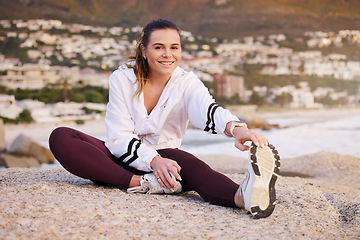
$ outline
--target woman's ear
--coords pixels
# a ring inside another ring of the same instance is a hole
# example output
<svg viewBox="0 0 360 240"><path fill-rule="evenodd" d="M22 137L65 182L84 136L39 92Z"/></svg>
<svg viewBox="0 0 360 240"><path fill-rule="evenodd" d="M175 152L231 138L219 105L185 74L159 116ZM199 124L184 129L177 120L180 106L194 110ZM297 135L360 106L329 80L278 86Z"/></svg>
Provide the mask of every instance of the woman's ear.
<svg viewBox="0 0 360 240"><path fill-rule="evenodd" d="M143 44L140 45L140 46L143 58L146 59L145 50L145 48Z"/></svg>

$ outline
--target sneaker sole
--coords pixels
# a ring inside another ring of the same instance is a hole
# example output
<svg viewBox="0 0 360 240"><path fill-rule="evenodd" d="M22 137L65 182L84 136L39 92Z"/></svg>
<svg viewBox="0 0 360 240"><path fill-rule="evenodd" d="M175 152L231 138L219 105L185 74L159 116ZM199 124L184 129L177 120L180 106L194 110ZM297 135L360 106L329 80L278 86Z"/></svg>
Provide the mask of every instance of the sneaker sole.
<svg viewBox="0 0 360 240"><path fill-rule="evenodd" d="M264 218L270 216L274 210L276 202L276 197L275 184L279 174L280 170L280 158L277 151L273 145L269 144L268 147L262 148L258 148L256 145L252 144L250 151L251 166L252 166L254 177L253 189L251 194L250 207L253 218Z"/></svg>

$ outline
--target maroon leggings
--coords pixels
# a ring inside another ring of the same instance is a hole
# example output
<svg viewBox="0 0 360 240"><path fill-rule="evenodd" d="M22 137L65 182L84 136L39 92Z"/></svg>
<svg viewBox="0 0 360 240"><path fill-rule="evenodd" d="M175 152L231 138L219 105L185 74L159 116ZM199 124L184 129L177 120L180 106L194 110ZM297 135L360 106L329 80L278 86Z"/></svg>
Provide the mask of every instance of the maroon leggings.
<svg viewBox="0 0 360 240"><path fill-rule="evenodd" d="M59 127L52 132L49 139L50 148L55 157L66 170L80 177L91 180L97 183L109 184L127 188L133 175L142 175L146 173L120 163L122 161L116 161L117 157L113 156L106 147L103 141L73 129L64 127ZM224 175L211 169L208 165L196 157L184 151L177 149L163 149L158 151L160 156L174 160L181 166L181 172L183 191L195 190L204 200L214 204L225 206L236 207L234 201L234 197L239 185Z"/></svg>

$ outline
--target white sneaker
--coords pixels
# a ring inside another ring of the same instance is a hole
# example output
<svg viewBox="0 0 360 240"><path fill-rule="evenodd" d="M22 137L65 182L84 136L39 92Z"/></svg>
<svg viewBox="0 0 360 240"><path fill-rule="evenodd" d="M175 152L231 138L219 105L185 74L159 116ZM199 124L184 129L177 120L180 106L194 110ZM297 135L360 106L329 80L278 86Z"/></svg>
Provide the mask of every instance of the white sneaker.
<svg viewBox="0 0 360 240"><path fill-rule="evenodd" d="M275 208L276 200L275 184L280 170L280 158L276 149L270 144L262 149L253 144L250 149L249 166L244 178L240 185L240 189L244 197L245 209L249 211L253 216L255 218L264 218L270 216Z"/></svg>
<svg viewBox="0 0 360 240"><path fill-rule="evenodd" d="M174 187L174 191L171 190L167 188L165 188L161 186L153 173L149 173L142 176L141 175L140 186L129 188L127 190L128 193L137 193L158 194L173 194L181 192L182 188L182 186L180 182L174 177L172 173L170 173L171 176L176 183L176 187Z"/></svg>

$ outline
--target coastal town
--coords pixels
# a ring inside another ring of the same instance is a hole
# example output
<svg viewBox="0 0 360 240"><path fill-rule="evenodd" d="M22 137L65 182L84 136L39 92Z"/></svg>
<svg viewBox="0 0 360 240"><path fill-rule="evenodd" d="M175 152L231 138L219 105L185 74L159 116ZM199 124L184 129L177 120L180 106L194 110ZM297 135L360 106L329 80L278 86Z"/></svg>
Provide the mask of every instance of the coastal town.
<svg viewBox="0 0 360 240"><path fill-rule="evenodd" d="M303 38L293 39L303 48L290 47L286 34L274 34L267 36L248 36L241 39L230 40L197 36L187 31L181 31L183 46L182 67L188 71L193 71L209 88L216 98L231 100L236 104L257 104L256 98L267 105L295 108L322 108L327 104L326 100L336 104L351 105L358 105L360 97L359 85L360 77L360 59L341 53L321 50L332 48L339 49L346 46L360 47L360 30L342 30L338 32L305 32ZM99 118L106 108L106 103L99 101L76 101L69 99L54 103L47 103L37 99L18 99L12 94L7 94L9 90L13 92L17 90L41 90L51 85L66 88L85 86L92 86L107 89L109 75L131 55L135 47L135 41L142 28L140 25L129 28L119 26L109 27L100 27L65 23L59 20L34 19L36 20L0 20L0 44L2 48L0 55L0 86L2 90L0 97L0 116L9 119L15 119L25 110L29 112L34 122L52 122L68 120L83 120ZM263 79L292 79L295 75L307 80L313 78L333 81L314 86L311 81L299 81L295 83L271 84L271 80L266 84L249 81L248 69L257 69L257 77ZM350 87L341 89L341 82ZM336 82L337 87L331 85Z"/></svg>

